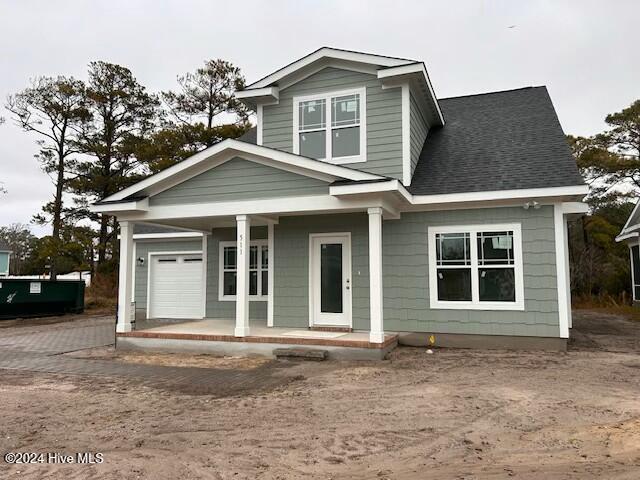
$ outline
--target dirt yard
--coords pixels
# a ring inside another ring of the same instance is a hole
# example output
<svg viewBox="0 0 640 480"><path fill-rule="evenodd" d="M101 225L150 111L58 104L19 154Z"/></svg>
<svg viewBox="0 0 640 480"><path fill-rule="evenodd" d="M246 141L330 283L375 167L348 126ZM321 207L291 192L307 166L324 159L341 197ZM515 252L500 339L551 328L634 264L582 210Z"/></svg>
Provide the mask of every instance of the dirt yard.
<svg viewBox="0 0 640 480"><path fill-rule="evenodd" d="M640 479L640 324L615 315L593 312L577 312L574 316L574 339L568 354L439 350L427 355L424 349L399 348L389 360L377 363L335 362L278 364L273 362L167 356L117 356L106 347L66 355L137 365L153 363L171 368L182 365L207 369L269 369L291 380L275 389L259 389L228 397L222 392L193 395L174 388L155 387L126 378L101 375L67 375L0 370L0 452L101 452L105 462L95 465L8 465L0 460L1 478L192 479L288 479L292 478L415 479L433 478L442 479Z"/></svg>

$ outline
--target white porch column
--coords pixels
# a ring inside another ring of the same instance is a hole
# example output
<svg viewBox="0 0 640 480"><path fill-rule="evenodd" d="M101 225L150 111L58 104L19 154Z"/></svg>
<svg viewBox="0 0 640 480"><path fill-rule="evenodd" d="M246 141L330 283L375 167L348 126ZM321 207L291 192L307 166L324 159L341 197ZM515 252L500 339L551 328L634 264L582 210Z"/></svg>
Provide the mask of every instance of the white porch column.
<svg viewBox="0 0 640 480"><path fill-rule="evenodd" d="M369 226L369 264L370 286L370 343L384 343L383 315L383 297L382 274L382 209L379 207L373 207L368 209Z"/></svg>
<svg viewBox="0 0 640 480"><path fill-rule="evenodd" d="M274 253L274 226L273 222L268 222L268 262L267 260L268 267L268 288L267 311L267 327L274 327Z"/></svg>
<svg viewBox="0 0 640 480"><path fill-rule="evenodd" d="M555 203L554 208L555 251L556 255L557 285L558 306L559 320L559 334L560 338L569 338L569 333L570 296L568 294L569 283L567 267L566 254L567 250L566 225L562 203Z"/></svg>
<svg viewBox="0 0 640 480"><path fill-rule="evenodd" d="M234 336L238 337L249 336L249 274L250 240L250 218L246 215L236 215L237 231L237 266L236 289L236 323Z"/></svg>
<svg viewBox="0 0 640 480"><path fill-rule="evenodd" d="M134 246L133 241L133 224L126 221L119 222L120 228L120 247L119 270L118 297L118 306L116 332L130 332L132 329L131 321L133 314L132 296L133 284L132 278L134 257L133 250Z"/></svg>

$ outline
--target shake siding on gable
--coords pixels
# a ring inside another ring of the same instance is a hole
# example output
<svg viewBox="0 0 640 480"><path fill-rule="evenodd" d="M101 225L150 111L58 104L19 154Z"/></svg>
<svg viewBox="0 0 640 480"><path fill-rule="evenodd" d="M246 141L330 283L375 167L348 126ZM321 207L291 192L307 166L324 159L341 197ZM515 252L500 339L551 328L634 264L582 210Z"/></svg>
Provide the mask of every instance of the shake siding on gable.
<svg viewBox="0 0 640 480"><path fill-rule="evenodd" d="M412 176L418 161L427 136L429 127L420 110L419 105L412 91L410 91L410 148L411 170Z"/></svg>
<svg viewBox="0 0 640 480"><path fill-rule="evenodd" d="M234 158L226 162L158 194L150 198L150 205L169 205L206 202L217 202L281 197L303 195L328 194L328 184L322 181L283 170L238 158Z"/></svg>
<svg viewBox="0 0 640 480"><path fill-rule="evenodd" d="M353 168L376 174L402 179L401 88L382 89L380 81L373 75L328 67L281 91L278 104L263 106L263 146L293 152L293 97L332 91L366 87L367 105L367 162L352 164Z"/></svg>

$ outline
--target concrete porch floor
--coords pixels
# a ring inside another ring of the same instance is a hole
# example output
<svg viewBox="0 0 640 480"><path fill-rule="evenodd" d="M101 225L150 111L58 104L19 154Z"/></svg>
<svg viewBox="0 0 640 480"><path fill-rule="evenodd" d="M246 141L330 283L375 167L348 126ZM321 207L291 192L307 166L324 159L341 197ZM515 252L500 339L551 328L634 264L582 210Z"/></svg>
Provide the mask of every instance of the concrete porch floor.
<svg viewBox="0 0 640 480"><path fill-rule="evenodd" d="M298 347L319 348L327 350L331 359L381 359L398 344L398 334L386 334L384 343L369 343L369 331L341 332L314 331L304 328L268 327L264 321L250 321L250 335L245 337L234 337L235 320L229 319L204 319L179 321L155 320L138 322L135 331L117 334L117 347L122 348L217 354L226 355L250 355L273 356L274 348Z"/></svg>

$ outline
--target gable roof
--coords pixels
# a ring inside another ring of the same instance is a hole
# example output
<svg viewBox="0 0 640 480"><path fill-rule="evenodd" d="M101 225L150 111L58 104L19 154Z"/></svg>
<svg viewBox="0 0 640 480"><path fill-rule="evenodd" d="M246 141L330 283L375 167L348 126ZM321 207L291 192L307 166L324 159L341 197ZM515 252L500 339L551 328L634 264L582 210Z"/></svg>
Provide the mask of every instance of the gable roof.
<svg viewBox="0 0 640 480"><path fill-rule="evenodd" d="M139 200L148 194L149 189L154 190L154 194L175 184L186 180L200 173L209 168L216 168L211 163L213 158L228 156L239 156L251 161L257 161L262 159L282 168L294 170L298 173L311 175L315 174L325 177L332 182L339 179L356 180L368 180L382 178L381 176L364 172L344 166L330 164L322 161L234 139L226 139L182 161L108 197L96 203L96 205L120 202L127 199L132 200Z"/></svg>
<svg viewBox="0 0 640 480"><path fill-rule="evenodd" d="M438 100L448 121L445 127L433 127L429 132L408 190L413 194L426 195L584 185L545 86L442 99Z"/></svg>

